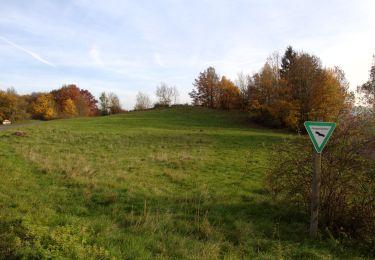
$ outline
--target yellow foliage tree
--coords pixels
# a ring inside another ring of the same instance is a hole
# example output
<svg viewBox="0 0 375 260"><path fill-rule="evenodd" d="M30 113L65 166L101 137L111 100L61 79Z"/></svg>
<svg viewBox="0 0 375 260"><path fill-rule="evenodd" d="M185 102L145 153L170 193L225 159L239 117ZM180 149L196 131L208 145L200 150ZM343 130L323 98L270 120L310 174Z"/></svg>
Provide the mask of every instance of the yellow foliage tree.
<svg viewBox="0 0 375 260"><path fill-rule="evenodd" d="M277 66L277 62L273 62L274 66L267 62L263 67L260 72L254 75L254 85L251 90L252 93L250 103L251 110L257 114L257 120L267 124L268 125L276 127L286 126L292 128L296 128L299 117L299 109L298 102L293 100L291 90L288 85L286 80L280 77L280 73Z"/></svg>
<svg viewBox="0 0 375 260"><path fill-rule="evenodd" d="M63 105L63 110L62 112L65 117L73 117L78 115L77 108L73 100L69 98L69 99L66 100Z"/></svg>
<svg viewBox="0 0 375 260"><path fill-rule="evenodd" d="M320 79L313 83L313 87L311 93L311 107L310 118L313 120L336 121L339 116L341 112L348 108L347 105L348 105L347 101L348 97L347 87L345 83L341 81L341 75L339 70L330 69L326 69L321 72Z"/></svg>
<svg viewBox="0 0 375 260"><path fill-rule="evenodd" d="M55 108L55 104L54 99L52 94L42 94L37 97L37 98L35 102L33 102L32 106L33 116L40 119L46 120L50 120L56 117L57 114Z"/></svg>

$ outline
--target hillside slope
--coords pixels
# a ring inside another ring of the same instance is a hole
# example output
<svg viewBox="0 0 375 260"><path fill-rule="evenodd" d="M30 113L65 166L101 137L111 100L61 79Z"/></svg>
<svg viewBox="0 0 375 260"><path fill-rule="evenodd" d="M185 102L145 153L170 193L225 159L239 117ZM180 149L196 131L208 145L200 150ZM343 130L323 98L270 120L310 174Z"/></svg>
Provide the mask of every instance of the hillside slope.
<svg viewBox="0 0 375 260"><path fill-rule="evenodd" d="M178 107L179 108L128 113L114 116L51 121L25 128L26 137L18 137L12 134L14 130L0 132L0 255L5 258L31 257L40 258L61 257L66 258L119 259L150 258L205 259L228 258L326 258L343 256L343 252L333 244L310 242L306 235L307 225L306 216L296 210L274 204L263 185L263 178L267 164L267 152L289 135L250 126L245 113L216 111L202 108Z"/></svg>

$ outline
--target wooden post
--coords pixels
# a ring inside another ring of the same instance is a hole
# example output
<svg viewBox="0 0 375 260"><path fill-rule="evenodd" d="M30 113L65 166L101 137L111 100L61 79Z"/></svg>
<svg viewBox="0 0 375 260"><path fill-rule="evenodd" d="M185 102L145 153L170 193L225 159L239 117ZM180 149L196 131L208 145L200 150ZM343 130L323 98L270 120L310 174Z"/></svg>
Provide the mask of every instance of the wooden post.
<svg viewBox="0 0 375 260"><path fill-rule="evenodd" d="M313 149L313 174L312 183L311 204L311 210L310 231L310 236L313 240L317 238L318 230L318 218L319 214L320 194L321 170L321 154L316 152L314 148Z"/></svg>

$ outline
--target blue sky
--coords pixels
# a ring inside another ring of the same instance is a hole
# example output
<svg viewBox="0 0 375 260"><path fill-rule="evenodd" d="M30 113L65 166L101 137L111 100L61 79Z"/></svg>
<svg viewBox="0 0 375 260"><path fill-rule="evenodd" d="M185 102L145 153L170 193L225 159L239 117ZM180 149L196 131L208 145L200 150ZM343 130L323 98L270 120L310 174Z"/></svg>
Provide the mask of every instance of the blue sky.
<svg viewBox="0 0 375 260"><path fill-rule="evenodd" d="M153 98L156 86L162 81L178 87L180 94L180 102L190 102L188 95L195 77L209 66L214 66L219 74L227 76L234 80L238 72L251 73L258 71L272 52L277 51L283 53L287 46L291 45L297 50L301 50L320 56L324 66L339 66L344 70L353 90L357 85L366 81L375 49L375 0L354 1L336 0L317 1L247 0L164 0L160 1L68 0L1 0L0 5L0 90L13 86L21 94L39 91L48 91L72 83L89 90L97 97L103 90L118 93L124 108L133 108L138 90L147 93Z"/></svg>

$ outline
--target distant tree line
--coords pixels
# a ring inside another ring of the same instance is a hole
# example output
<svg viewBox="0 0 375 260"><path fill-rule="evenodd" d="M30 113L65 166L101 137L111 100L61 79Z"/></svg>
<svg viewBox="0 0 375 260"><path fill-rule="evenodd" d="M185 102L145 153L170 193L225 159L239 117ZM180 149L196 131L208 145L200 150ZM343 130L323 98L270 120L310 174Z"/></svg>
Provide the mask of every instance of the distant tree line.
<svg viewBox="0 0 375 260"><path fill-rule="evenodd" d="M277 52L270 56L259 72L251 75L240 73L234 83L224 76L220 77L212 66L200 73L193 83L195 88L189 93L194 105L198 105L218 109L239 109L251 112L257 121L273 127L288 127L294 129L303 129L303 122L309 120L319 120L334 121L344 113L350 110L354 103L354 93L348 91L349 85L342 70L338 67L330 68L325 68L318 57L304 52L297 52L289 46L282 57ZM364 87L360 89L369 89Z"/></svg>
<svg viewBox="0 0 375 260"><path fill-rule="evenodd" d="M153 107L155 108L160 107L168 107L174 104L177 104L179 95L179 93L176 87L177 86L170 86L163 82L162 82L158 85L156 89L155 94L157 98L157 102L153 104L150 97L146 94L139 91L136 97L136 103L134 107L134 110L142 110L149 109Z"/></svg>
<svg viewBox="0 0 375 260"><path fill-rule="evenodd" d="M67 118L79 116L90 116L112 114L118 113L122 111L119 100L116 94L112 93L107 94L103 92L100 98L99 109L97 105L98 102L92 94L88 90L82 89L73 84L69 85L64 85L60 88L47 93L33 93L29 95L18 95L15 90L11 88L5 91L0 90L0 121L7 119L14 121L18 121L32 118L34 119L49 120L59 118Z"/></svg>
<svg viewBox="0 0 375 260"><path fill-rule="evenodd" d="M348 90L349 85L342 70L338 67L330 68L325 68L318 57L304 52L296 52L290 45L282 56L277 53L272 54L257 73L249 74L239 73L237 78L233 81L216 73L215 68L211 67L200 73L193 83L194 88L189 94L193 101L193 105L203 106L215 109L233 110L237 109L250 112L256 121L272 127L287 127L293 129L303 129L303 122L313 120L337 121L338 118L352 109L354 105L354 94ZM116 114L123 111L118 96L113 93L101 93L98 102L90 92L72 84L63 86L59 89L46 93L33 93L29 95L18 95L13 88L4 91L0 89L0 120L9 119L15 121L31 118L46 120L57 118ZM158 102L153 103L149 96L142 92L138 92L134 110L142 110L154 107L168 107L178 102L179 94L177 88L162 82L157 87L155 93ZM357 92L364 103L368 104L375 110L375 58L371 68L369 80L357 88Z"/></svg>

